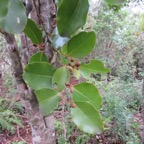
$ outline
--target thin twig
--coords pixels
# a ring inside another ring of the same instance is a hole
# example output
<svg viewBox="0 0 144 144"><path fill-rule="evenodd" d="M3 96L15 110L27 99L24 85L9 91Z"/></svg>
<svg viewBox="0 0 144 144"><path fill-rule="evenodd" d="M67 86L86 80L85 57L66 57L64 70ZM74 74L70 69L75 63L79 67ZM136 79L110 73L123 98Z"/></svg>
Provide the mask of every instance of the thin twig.
<svg viewBox="0 0 144 144"><path fill-rule="evenodd" d="M16 115L21 118L28 119L28 117L18 114Z"/></svg>
<svg viewBox="0 0 144 144"><path fill-rule="evenodd" d="M6 50L6 48L5 48L2 53L0 57L0 59L2 59L4 54L5 54Z"/></svg>
<svg viewBox="0 0 144 144"><path fill-rule="evenodd" d="M26 143L26 142L20 135L19 130L19 126L17 126L17 134L20 139Z"/></svg>

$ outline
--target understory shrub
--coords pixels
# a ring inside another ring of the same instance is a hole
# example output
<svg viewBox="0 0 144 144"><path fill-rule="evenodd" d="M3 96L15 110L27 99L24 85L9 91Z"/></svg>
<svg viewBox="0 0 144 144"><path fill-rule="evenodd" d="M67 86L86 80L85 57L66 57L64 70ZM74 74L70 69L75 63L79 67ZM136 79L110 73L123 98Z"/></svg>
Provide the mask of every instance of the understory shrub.
<svg viewBox="0 0 144 144"><path fill-rule="evenodd" d="M15 131L15 125L17 125L21 127L23 127L22 122L19 118L18 119L17 113L22 113L23 111L23 109L20 103L16 102L11 102L10 100L2 98L0 98L0 132L2 132L6 130L11 133L13 134Z"/></svg>
<svg viewBox="0 0 144 144"><path fill-rule="evenodd" d="M106 131L108 131L109 135L111 138L111 142L115 142L116 141L121 143L125 143L140 144L139 127L139 125L135 120L134 114L137 113L138 110L141 104L141 102L142 98L140 89L141 85L141 81L135 81L135 83L126 82L119 79L115 79L107 85L105 89L106 93L106 94L103 95L103 102L102 115L105 122Z"/></svg>

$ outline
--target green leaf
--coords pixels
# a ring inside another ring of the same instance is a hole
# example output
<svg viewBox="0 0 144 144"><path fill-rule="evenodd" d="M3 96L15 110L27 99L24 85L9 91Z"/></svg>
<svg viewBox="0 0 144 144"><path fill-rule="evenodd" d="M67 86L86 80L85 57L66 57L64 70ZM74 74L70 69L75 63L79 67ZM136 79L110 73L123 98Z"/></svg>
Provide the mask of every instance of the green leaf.
<svg viewBox="0 0 144 144"><path fill-rule="evenodd" d="M59 100L60 97L58 92L51 89L45 88L46 89L42 89L35 91L35 93L37 97L39 104L40 110L44 116L46 116L53 112L54 110L54 108L56 108L58 104Z"/></svg>
<svg viewBox="0 0 144 144"><path fill-rule="evenodd" d="M91 74L85 71L81 70L79 70L82 77L88 80L91 80Z"/></svg>
<svg viewBox="0 0 144 144"><path fill-rule="evenodd" d="M32 19L28 19L27 24L24 30L25 35L29 37L31 39L32 43L37 44L43 43L42 42L42 31L40 30Z"/></svg>
<svg viewBox="0 0 144 144"><path fill-rule="evenodd" d="M46 55L42 52L38 52L36 53L32 56L31 57L29 61L29 63L36 62L48 62L48 59Z"/></svg>
<svg viewBox="0 0 144 144"><path fill-rule="evenodd" d="M88 0L63 0L61 3L61 4L58 9L57 19L57 23L58 29L60 36L64 36L68 37L78 30L81 27L85 24L87 16L89 5Z"/></svg>
<svg viewBox="0 0 144 144"><path fill-rule="evenodd" d="M8 12L9 0L0 0L0 22L2 18L6 16L7 12Z"/></svg>
<svg viewBox="0 0 144 144"><path fill-rule="evenodd" d="M64 55L60 55L60 61L63 65L67 65L69 63L69 59L67 59Z"/></svg>
<svg viewBox="0 0 144 144"><path fill-rule="evenodd" d="M67 45L64 45L61 50L62 54L65 55L67 54Z"/></svg>
<svg viewBox="0 0 144 144"><path fill-rule="evenodd" d="M82 58L86 56L92 51L95 46L96 42L96 36L94 32L82 32L77 35L71 38L69 42L68 41L67 50L67 54L71 56L71 57L78 58Z"/></svg>
<svg viewBox="0 0 144 144"><path fill-rule="evenodd" d="M100 116L99 112L95 109L94 108L92 105L87 102L78 102L76 103L77 107L73 109L71 109L72 118L74 122L78 127L79 128L83 131L87 133L94 134L98 134L102 133L104 128L101 117Z"/></svg>
<svg viewBox="0 0 144 144"><path fill-rule="evenodd" d="M119 5L127 1L128 0L105 0L108 4L113 5Z"/></svg>
<svg viewBox="0 0 144 144"><path fill-rule="evenodd" d="M73 74L76 79L80 79L81 75L80 76L80 71L76 69L74 69L73 72Z"/></svg>
<svg viewBox="0 0 144 144"><path fill-rule="evenodd" d="M36 62L28 64L25 68L25 71L24 76L23 76L25 81L32 89L37 90L44 88L52 88L52 77L56 69L51 65L49 63L43 62Z"/></svg>
<svg viewBox="0 0 144 144"><path fill-rule="evenodd" d="M89 83L84 83L84 82L79 84L75 86L74 85L73 91L74 89L73 96L73 100L76 105L76 108L72 109L72 118L74 122L79 128L85 132L92 134L98 134L102 133L104 128L101 117L98 111L102 104L102 100L100 95L97 89L93 84Z"/></svg>
<svg viewBox="0 0 144 144"><path fill-rule="evenodd" d="M111 71L109 69L104 67L104 65L101 61L95 60L91 60L88 64L84 63L83 62L80 66L80 70L82 75L85 73L87 73L89 76L91 73L96 74L98 73L105 74L109 72Z"/></svg>
<svg viewBox="0 0 144 144"><path fill-rule="evenodd" d="M102 105L102 99L97 89L94 85L90 83L84 83L86 82L82 83L81 83L75 86L74 85L73 99L74 103L79 102L87 102L91 104L95 109L99 109Z"/></svg>
<svg viewBox="0 0 144 144"><path fill-rule="evenodd" d="M4 20L0 21L0 28L4 29L6 32L14 34L21 33L24 29L26 25L27 21L27 17L25 11L25 9L23 3L19 0L10 0L8 7L8 11L6 15L3 19ZM7 12L7 7L6 10Z"/></svg>
<svg viewBox="0 0 144 144"><path fill-rule="evenodd" d="M62 91L65 87L65 83L66 84L69 82L70 78L70 73L68 68L64 66L65 67L62 67L56 70L56 71L53 76L52 80L52 84L57 84L57 89L58 91Z"/></svg>

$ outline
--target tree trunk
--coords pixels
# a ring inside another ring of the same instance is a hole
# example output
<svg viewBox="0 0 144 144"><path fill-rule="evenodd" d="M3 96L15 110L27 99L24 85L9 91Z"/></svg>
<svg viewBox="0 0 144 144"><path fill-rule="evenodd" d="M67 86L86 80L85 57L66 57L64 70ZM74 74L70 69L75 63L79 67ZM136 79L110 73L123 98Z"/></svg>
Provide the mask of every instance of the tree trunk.
<svg viewBox="0 0 144 144"><path fill-rule="evenodd" d="M142 143L144 144L144 80L143 78L142 87L142 112L143 124L143 128L142 139Z"/></svg>
<svg viewBox="0 0 144 144"><path fill-rule="evenodd" d="M11 61L13 70L13 74L16 80L19 92L23 99L23 103L26 109L27 115L29 119L29 122L31 126L32 130L32 138L33 144L54 144L56 143L55 136L54 121L54 117L55 116L51 115L47 117L43 117L39 111L39 108L37 100L35 95L32 91L27 88L27 86L24 81L22 76L23 74L23 69L20 56L16 42L14 35L6 33L7 32L2 32L8 45L8 51ZM55 23L56 9L53 0L29 0L33 6L32 17L37 23L41 25L41 26L45 32L47 34L51 36L51 32L52 32L55 26L56 21ZM28 54L24 57L24 63L26 64L28 61L30 48L32 48L32 44L31 44L24 38L23 34L21 38L22 43L22 47L24 50L25 48L24 53ZM49 41L48 37L44 38L44 43L46 43L45 47L45 51L49 52L48 53L48 56L51 60L53 56L53 51L51 47L48 42Z"/></svg>
<svg viewBox="0 0 144 144"><path fill-rule="evenodd" d="M33 6L33 9L31 15L32 19L39 25L40 25L47 36L43 39L43 41L45 44L44 50L47 55L48 55L49 61L50 63L53 58L53 50L50 45L49 41L49 37L50 37L52 32L55 27L56 23L56 9L55 4L53 0L30 0L30 2ZM44 117L45 126L47 127L48 132L50 136L50 139L46 140L49 141L48 144L54 144L56 143L55 134L54 121L54 117L53 115L49 115L51 116Z"/></svg>
<svg viewBox="0 0 144 144"><path fill-rule="evenodd" d="M55 133L53 133L54 129L53 128L52 130L50 126L47 128L46 125L45 126L45 121L43 117L39 111L38 105L36 97L32 91L28 90L27 86L24 81L22 76L23 74L23 70L21 61L14 35L9 34L5 32L2 32L8 45L8 51L11 61L13 70L13 74L16 80L19 92L23 99L23 102L25 106L29 120L32 130L32 134L33 144L55 144ZM48 118L48 120L54 127L53 122L54 122L53 117L53 116ZM48 129L49 128L50 127L50 129Z"/></svg>

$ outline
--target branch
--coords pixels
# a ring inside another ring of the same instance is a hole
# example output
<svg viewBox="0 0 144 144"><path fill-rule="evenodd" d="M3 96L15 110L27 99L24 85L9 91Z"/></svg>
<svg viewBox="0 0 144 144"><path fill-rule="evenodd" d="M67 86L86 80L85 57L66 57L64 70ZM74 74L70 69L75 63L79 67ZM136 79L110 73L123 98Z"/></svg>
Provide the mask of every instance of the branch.
<svg viewBox="0 0 144 144"><path fill-rule="evenodd" d="M20 135L19 130L19 126L17 126L17 134L18 136L22 141L26 143L26 142Z"/></svg>

